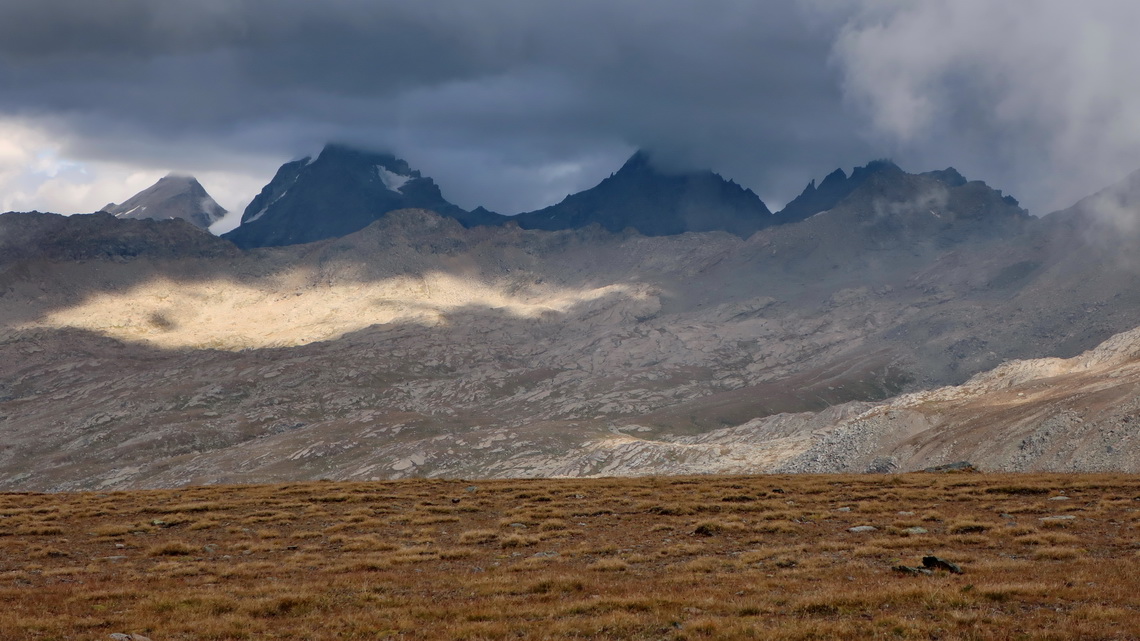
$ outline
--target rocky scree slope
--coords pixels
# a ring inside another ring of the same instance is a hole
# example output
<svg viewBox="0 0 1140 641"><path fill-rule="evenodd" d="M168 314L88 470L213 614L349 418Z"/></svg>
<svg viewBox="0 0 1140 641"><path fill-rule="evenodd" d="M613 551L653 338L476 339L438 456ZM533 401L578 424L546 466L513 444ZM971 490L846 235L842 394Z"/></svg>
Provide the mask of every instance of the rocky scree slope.
<svg viewBox="0 0 1140 641"><path fill-rule="evenodd" d="M908 472L966 461L979 470L994 472L1140 472L1140 332L1139 328L1116 336L1094 349L1073 358L1013 361L974 377L962 385L912 393L881 403L849 402L818 412L783 414L755 419L741 425L689 436L645 437L640 426L631 422L560 456L521 456L487 466L485 473L528 476L637 475L761 473Z"/></svg>

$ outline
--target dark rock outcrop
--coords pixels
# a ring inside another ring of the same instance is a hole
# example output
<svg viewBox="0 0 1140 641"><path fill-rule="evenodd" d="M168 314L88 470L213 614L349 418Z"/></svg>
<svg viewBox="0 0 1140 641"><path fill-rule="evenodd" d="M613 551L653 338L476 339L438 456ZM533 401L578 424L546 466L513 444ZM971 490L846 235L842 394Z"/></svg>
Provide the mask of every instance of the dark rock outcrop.
<svg viewBox="0 0 1140 641"><path fill-rule="evenodd" d="M924 567L933 570L941 569L954 574L962 574L963 572L960 566L954 563L936 556L929 555L923 557L922 561Z"/></svg>

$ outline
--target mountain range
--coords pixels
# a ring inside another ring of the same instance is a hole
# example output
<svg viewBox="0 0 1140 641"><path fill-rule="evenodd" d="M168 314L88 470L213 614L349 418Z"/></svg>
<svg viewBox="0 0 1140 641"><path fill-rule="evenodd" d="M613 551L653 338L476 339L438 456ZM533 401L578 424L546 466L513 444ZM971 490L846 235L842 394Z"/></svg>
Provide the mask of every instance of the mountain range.
<svg viewBox="0 0 1140 641"><path fill-rule="evenodd" d="M459 221L464 227L515 224L525 229L557 230L583 228L594 224L614 233L628 229L647 236L665 236L693 232L724 231L744 238L767 227L800 221L836 206L872 177L883 172L902 172L892 161L878 160L856 168L849 177L839 168L823 179L818 188L813 179L800 195L774 215L755 193L713 172L663 170L647 151L635 152L618 171L594 187L566 197L563 201L539 210L506 217L481 207L468 211L447 201L434 181L391 154L364 151L331 143L317 156L285 163L242 214L241 225L224 236L241 248L299 244L351 234L396 210L414 208L431 210ZM121 218L152 219L182 218L206 229L225 213L193 177L170 175L120 205L110 204L102 210ZM955 169L923 173L953 189L968 183ZM1005 196L1007 203L1016 208L1017 201Z"/></svg>
<svg viewBox="0 0 1140 641"><path fill-rule="evenodd" d="M774 215L751 193L709 172L669 173L640 153L597 187L516 219L449 206L434 183L392 156L329 146L319 157L286 164L247 211L236 234L217 239L184 222L20 213L0 217L0 488L48 490L147 487L292 479L639 474L780 471L906 471L965 459L988 470L1132 470L1140 449L1132 435L1140 335L1140 267L1132 257L1138 233L1127 221L1140 207L1140 172L1064 211L1032 218L1009 196L951 170L911 174L886 160L827 176ZM706 220L690 215L704 206L714 213Z"/></svg>
<svg viewBox="0 0 1140 641"><path fill-rule="evenodd" d="M855 170L849 179L840 169L826 178L817 190L813 183L779 215L774 215L756 194L711 171L682 171L662 169L649 152L638 151L616 172L594 187L568 196L563 201L539 210L506 217L480 207L469 212L447 201L434 182L391 154L364 152L341 145L329 145L315 158L308 157L283 165L272 180L244 211L241 226L224 236L242 248L296 244L347 235L398 209L424 208L455 219L466 227L515 224L525 229L562 230L597 225L614 233L630 229L647 236L673 235L689 232L722 231L744 237L769 226L794 222L834 206L874 173L896 167L883 160ZM949 175L962 179L951 169Z"/></svg>

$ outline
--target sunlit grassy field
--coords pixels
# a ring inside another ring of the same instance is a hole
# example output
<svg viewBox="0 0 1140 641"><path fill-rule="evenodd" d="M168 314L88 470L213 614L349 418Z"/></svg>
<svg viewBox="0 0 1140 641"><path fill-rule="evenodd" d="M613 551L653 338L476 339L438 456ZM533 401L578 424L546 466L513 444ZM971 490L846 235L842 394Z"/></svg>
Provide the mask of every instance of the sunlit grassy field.
<svg viewBox="0 0 1140 641"><path fill-rule="evenodd" d="M971 474L917 474L897 476L784 476L505 481L416 481L199 487L178 490L68 494L0 494L0 639L108 639L110 633L135 633L157 640L187 639L1139 639L1140 624L1140 478L1125 476L998 476ZM907 574L893 569L897 565L917 566L929 553L960 565L964 573Z"/></svg>

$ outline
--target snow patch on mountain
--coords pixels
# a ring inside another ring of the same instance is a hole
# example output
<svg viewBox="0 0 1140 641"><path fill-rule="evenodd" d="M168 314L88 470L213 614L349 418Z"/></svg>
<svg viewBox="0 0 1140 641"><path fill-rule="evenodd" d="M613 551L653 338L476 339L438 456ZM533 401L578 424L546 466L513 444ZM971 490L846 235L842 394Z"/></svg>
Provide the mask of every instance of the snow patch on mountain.
<svg viewBox="0 0 1140 641"><path fill-rule="evenodd" d="M387 189L394 192L401 193L402 187L413 177L395 173L380 165L376 165L376 169L379 177Z"/></svg>
<svg viewBox="0 0 1140 641"><path fill-rule="evenodd" d="M268 205L264 207L256 214L244 223L251 223L261 218L268 210L271 206L283 198L287 194L289 190L287 189L278 196Z"/></svg>

